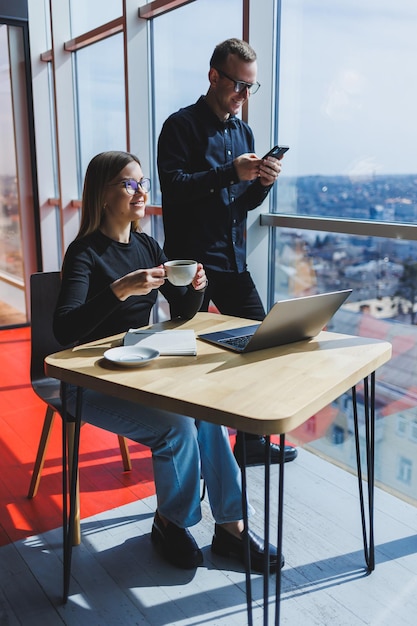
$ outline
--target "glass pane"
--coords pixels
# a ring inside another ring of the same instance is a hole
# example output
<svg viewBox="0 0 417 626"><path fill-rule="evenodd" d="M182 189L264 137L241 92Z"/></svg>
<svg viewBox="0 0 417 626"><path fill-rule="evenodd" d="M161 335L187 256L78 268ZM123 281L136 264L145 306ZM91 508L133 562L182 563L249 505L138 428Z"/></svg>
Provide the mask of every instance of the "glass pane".
<svg viewBox="0 0 417 626"><path fill-rule="evenodd" d="M417 485L409 480L410 464L417 454L416 422L417 408L416 364L417 360L417 242L355 236L290 229L277 229L277 279L275 300L290 296L299 296L352 287L353 293L329 323L327 330L346 334L387 340L393 345L393 358L378 370L376 377L376 479L383 487L417 503ZM293 437L328 458L353 470L356 464L353 431L353 414L350 394L345 394L294 432ZM363 404L363 394L359 385L359 402Z"/></svg>
<svg viewBox="0 0 417 626"><path fill-rule="evenodd" d="M122 0L106 0L104 3L103 0L88 0L88 3L84 0L70 0L71 35L73 38L115 19L122 16L123 12Z"/></svg>
<svg viewBox="0 0 417 626"><path fill-rule="evenodd" d="M154 94L154 146L156 146L161 127L167 117L180 108L196 102L199 97L207 92L209 61L215 46L220 42L232 36L242 37L243 14L242 9L242 0L198 0L159 17L152 22L153 28L152 51L154 62L153 82ZM153 219L152 234L162 246L164 240L162 218L158 216ZM156 165L156 153L152 177L157 182L153 185L152 200L153 204L161 204L161 197ZM168 318L168 309L165 301L160 298L159 319Z"/></svg>
<svg viewBox="0 0 417 626"><path fill-rule="evenodd" d="M242 37L243 16L242 11L242 0L200 0L159 17L153 21L153 41L154 73L153 77L154 91L155 146L163 123L168 116L180 108L196 102L200 95L205 94L208 88L208 79L209 61L215 46L220 42L232 36ZM153 186L158 195L153 201L160 205L159 184Z"/></svg>
<svg viewBox="0 0 417 626"><path fill-rule="evenodd" d="M16 157L14 135L14 122L10 75L10 63L8 41L8 26L0 26L0 183L0 326L18 324L26 322L24 295L24 287L23 264L21 241L20 203L18 192Z"/></svg>
<svg viewBox="0 0 417 626"><path fill-rule="evenodd" d="M55 197L59 197L58 165L57 167L58 160L56 128L55 121L55 109L54 84L52 63L48 62L48 77L49 99L49 115L51 131L52 152L53 158L52 162L54 175L53 177L54 181L54 193Z"/></svg>
<svg viewBox="0 0 417 626"><path fill-rule="evenodd" d="M279 200L277 210L292 213L385 221L415 222L417 213L417 185L415 147L417 140L417 125L413 122L417 105L417 88L409 73L410 59L417 57L417 39L414 34L417 18L417 3L406 0L397 0L394 11L390 3L371 0L360 2L349 0L285 0L282 4L280 75L280 140L292 147L286 158L282 181L289 177L285 197Z"/></svg>
<svg viewBox="0 0 417 626"><path fill-rule="evenodd" d="M45 28L46 42L46 46L45 50L49 50L52 46L51 27L50 3L50 1L48 0L44 0L44 7L43 7L45 19Z"/></svg>
<svg viewBox="0 0 417 626"><path fill-rule="evenodd" d="M76 65L76 88L78 100L78 137L80 157L80 195L81 193L83 176L89 162L94 155L102 151L115 149L126 150L126 125L124 73L123 38L122 34L118 34L95 44L82 49L75 53Z"/></svg>
<svg viewBox="0 0 417 626"><path fill-rule="evenodd" d="M387 299L403 298L398 303L398 310L394 307L384 307L382 317L391 318L398 321L414 324L415 320L411 316L417 309L417 242L400 239L391 239L283 228L277 230L276 260L275 258L277 279L274 297L278 299L285 297L295 297L308 294L349 288L354 290L348 302L368 303L372 310L373 317L381 317L373 310ZM400 316L399 310L409 313L410 319L406 320Z"/></svg>

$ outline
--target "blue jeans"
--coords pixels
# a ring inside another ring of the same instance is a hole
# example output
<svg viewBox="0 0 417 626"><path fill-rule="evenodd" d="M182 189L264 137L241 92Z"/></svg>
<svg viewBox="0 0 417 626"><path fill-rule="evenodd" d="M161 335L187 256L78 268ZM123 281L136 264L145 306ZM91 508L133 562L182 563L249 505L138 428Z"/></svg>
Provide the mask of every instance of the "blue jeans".
<svg viewBox="0 0 417 626"><path fill-rule="evenodd" d="M82 419L86 422L151 447L158 508L161 515L178 526L184 528L197 524L201 519L200 496L200 476L204 478L213 516L216 522L220 524L242 519L241 483L240 470L232 452L227 431L225 427L111 397L88 389L82 389L83 399ZM75 415L76 399L76 387L68 385L67 406L69 414Z"/></svg>

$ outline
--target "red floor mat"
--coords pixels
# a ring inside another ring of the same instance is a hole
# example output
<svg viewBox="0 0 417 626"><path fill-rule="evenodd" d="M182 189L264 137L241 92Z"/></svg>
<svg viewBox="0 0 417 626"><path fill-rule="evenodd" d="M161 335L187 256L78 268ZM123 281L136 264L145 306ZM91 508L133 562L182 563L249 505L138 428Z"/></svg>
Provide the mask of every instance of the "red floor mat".
<svg viewBox="0 0 417 626"><path fill-rule="evenodd" d="M1 422L0 449L0 546L62 525L61 422L59 416L55 420L37 497L29 501L27 495L46 407L32 391L29 374L30 352L30 328L0 331L0 341L2 356L2 365L0 373ZM124 472L116 435L86 424L82 429L80 448L80 468L81 514L83 518L154 494L153 476L149 449L129 441L132 462L132 471Z"/></svg>

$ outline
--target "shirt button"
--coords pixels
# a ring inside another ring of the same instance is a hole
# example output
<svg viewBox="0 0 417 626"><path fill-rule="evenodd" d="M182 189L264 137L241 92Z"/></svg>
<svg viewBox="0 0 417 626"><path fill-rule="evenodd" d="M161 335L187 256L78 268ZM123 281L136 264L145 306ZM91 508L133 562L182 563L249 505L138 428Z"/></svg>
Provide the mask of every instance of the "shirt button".
<svg viewBox="0 0 417 626"><path fill-rule="evenodd" d="M214 189L212 189L214 188L210 189L210 193L214 193Z"/></svg>
<svg viewBox="0 0 417 626"><path fill-rule="evenodd" d="M233 181L232 179L230 182L231 185L234 185L235 183L234 179Z"/></svg>
<svg viewBox="0 0 417 626"><path fill-rule="evenodd" d="M233 202L235 201L235 197L233 196L232 195L230 199L232 203Z"/></svg>
<svg viewBox="0 0 417 626"><path fill-rule="evenodd" d="M227 151L228 155L231 155L231 150L229 150Z"/></svg>

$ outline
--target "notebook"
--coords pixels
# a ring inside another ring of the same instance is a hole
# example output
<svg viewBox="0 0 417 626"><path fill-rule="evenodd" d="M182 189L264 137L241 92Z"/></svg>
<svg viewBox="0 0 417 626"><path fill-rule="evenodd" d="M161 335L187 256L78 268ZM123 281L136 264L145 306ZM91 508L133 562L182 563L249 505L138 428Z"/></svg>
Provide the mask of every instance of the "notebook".
<svg viewBox="0 0 417 626"><path fill-rule="evenodd" d="M158 350L161 355L176 355L193 356L197 354L196 338L193 330L183 329L185 330L171 330L157 331L138 329L129 329L124 338L123 345L126 346L137 345L149 347Z"/></svg>
<svg viewBox="0 0 417 626"><path fill-rule="evenodd" d="M222 331L200 334L199 339L212 343L224 348L243 353L250 352L303 340L315 337L324 327L353 291L350 289L314 295L279 301L274 305L261 323Z"/></svg>

